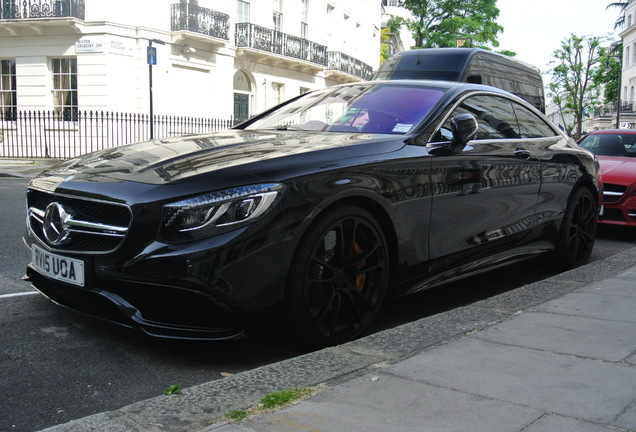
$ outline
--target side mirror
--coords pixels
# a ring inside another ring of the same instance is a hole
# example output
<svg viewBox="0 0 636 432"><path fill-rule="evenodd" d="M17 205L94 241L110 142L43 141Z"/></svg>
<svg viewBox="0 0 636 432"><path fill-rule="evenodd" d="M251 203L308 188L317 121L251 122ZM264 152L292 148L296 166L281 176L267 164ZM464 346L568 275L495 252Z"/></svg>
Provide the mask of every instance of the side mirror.
<svg viewBox="0 0 636 432"><path fill-rule="evenodd" d="M478 123L474 116L468 113L464 113L456 116L451 119L451 129L453 138L452 139L449 146L449 150L454 153L458 153L462 151L468 142L474 138L478 130Z"/></svg>

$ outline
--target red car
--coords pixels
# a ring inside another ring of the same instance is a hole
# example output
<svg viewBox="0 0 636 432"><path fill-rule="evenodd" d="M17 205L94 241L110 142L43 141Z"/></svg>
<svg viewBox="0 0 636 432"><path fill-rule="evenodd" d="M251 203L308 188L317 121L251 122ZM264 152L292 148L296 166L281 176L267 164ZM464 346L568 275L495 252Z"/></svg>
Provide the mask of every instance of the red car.
<svg viewBox="0 0 636 432"><path fill-rule="evenodd" d="M613 130L603 130L592 132L578 142L580 146L594 153L599 160L603 181L604 189L602 206L598 222L601 223L615 225L636 226L636 130L624 129L617 129Z"/></svg>

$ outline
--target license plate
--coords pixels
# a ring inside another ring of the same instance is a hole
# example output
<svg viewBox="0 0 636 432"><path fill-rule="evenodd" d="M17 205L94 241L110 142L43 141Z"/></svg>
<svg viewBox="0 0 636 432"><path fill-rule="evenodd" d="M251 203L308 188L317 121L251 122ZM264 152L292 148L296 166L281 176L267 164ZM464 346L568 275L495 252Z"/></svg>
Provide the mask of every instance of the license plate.
<svg viewBox="0 0 636 432"><path fill-rule="evenodd" d="M84 261L70 258L64 256L49 252L35 245L32 245L32 265L42 274L56 280L83 287L85 282Z"/></svg>

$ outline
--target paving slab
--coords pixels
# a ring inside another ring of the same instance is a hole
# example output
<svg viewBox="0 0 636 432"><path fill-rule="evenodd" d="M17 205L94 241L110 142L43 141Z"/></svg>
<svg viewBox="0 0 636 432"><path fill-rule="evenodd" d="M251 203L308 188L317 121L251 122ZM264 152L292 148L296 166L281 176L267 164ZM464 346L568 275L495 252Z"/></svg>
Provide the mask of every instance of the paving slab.
<svg viewBox="0 0 636 432"><path fill-rule="evenodd" d="M377 375L369 374L323 392L299 405L276 412L258 416L241 424L252 430L260 431L265 430L308 431L395 432L472 432L476 431L505 432L522 429L544 415L542 411L506 402L438 387L381 372Z"/></svg>
<svg viewBox="0 0 636 432"><path fill-rule="evenodd" d="M491 342L474 338L465 338L388 367L387 372L433 385L478 396L490 398L596 423L609 424L636 400L636 369L631 366Z"/></svg>
<svg viewBox="0 0 636 432"><path fill-rule="evenodd" d="M618 432L615 428L575 419L553 414L546 414L546 415L531 425L522 432Z"/></svg>
<svg viewBox="0 0 636 432"><path fill-rule="evenodd" d="M591 318L542 312L526 312L503 323L496 325L481 332L476 337L481 339L504 344L515 345L558 353L615 362L624 361L636 351L636 323ZM555 303L561 304L561 300Z"/></svg>

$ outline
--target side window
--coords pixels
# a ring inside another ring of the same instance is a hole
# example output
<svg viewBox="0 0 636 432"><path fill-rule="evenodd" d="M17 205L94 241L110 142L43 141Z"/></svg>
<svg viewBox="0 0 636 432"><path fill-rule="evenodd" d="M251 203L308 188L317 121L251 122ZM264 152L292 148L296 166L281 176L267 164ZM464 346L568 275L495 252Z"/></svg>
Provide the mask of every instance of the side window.
<svg viewBox="0 0 636 432"><path fill-rule="evenodd" d="M481 95L468 98L464 101L455 109L441 128L437 137L443 140L448 140L452 137L450 120L458 114L468 113L473 115L477 120L479 127L475 140L505 139L514 138L519 138L519 134L517 122L512 105L511 101L501 97L486 95Z"/></svg>
<svg viewBox="0 0 636 432"><path fill-rule="evenodd" d="M544 120L526 108L519 104L513 103L514 110L518 121L521 138L535 138L555 136L557 135L554 129L547 124Z"/></svg>

